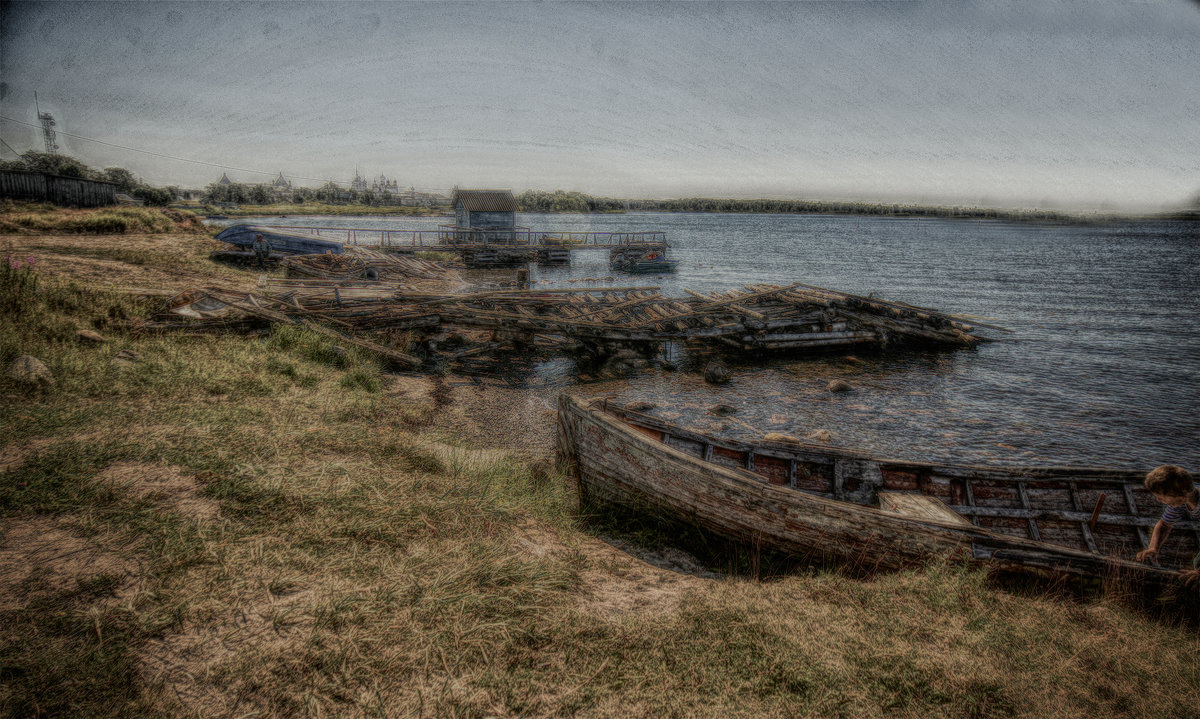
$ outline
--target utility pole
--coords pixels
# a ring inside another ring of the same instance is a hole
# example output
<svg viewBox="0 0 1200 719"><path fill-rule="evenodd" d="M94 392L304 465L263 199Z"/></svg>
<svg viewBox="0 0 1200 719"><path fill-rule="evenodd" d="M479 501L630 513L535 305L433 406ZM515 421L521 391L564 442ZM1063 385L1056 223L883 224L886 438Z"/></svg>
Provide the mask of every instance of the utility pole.
<svg viewBox="0 0 1200 719"><path fill-rule="evenodd" d="M50 113L42 113L38 104L36 92L35 93L35 110L42 128L46 152L50 154L56 154L59 148L55 141L55 132L53 128L57 124Z"/></svg>

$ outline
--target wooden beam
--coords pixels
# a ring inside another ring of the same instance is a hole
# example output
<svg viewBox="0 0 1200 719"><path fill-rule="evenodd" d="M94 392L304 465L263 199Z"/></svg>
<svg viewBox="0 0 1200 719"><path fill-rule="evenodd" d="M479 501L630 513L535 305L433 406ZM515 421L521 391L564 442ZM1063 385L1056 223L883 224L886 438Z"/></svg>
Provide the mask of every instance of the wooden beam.
<svg viewBox="0 0 1200 719"><path fill-rule="evenodd" d="M954 511L965 516L994 517L1024 519L1033 518L1077 522L1090 520L1091 514L1087 512L1080 512L1063 510L1031 509L1000 507L976 507L961 505L956 505L949 507ZM1128 515L1100 514L1097 518L1099 524L1127 526L1153 526L1158 519L1143 517L1133 517ZM1192 529L1196 526L1200 526L1198 522L1187 521L1177 523L1176 528Z"/></svg>
<svg viewBox="0 0 1200 719"><path fill-rule="evenodd" d="M1018 481L1017 485L1022 507L1027 510L1030 509L1030 504L1024 481ZM1040 532L1035 519L1031 517L1027 520L1031 538L1037 541L1041 541Z"/></svg>
<svg viewBox="0 0 1200 719"><path fill-rule="evenodd" d="M1090 528L1088 522L1080 522L1079 525L1085 541L1090 551L1097 552L1099 551L1098 547ZM1082 512L1082 506L1077 493L1077 486L1075 481L1069 481L1068 487L1073 509L1078 512Z"/></svg>
<svg viewBox="0 0 1200 719"><path fill-rule="evenodd" d="M1138 516L1139 514L1131 486L1127 484L1123 486L1124 494L1130 515ZM1142 548L1145 549L1148 547L1148 538L1145 529L1139 526L1137 531Z"/></svg>

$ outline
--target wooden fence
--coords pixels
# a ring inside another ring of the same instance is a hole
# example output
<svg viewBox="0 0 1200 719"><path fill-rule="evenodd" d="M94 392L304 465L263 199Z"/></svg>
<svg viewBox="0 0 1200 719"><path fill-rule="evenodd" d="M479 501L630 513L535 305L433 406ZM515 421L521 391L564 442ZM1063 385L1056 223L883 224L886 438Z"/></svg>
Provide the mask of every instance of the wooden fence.
<svg viewBox="0 0 1200 719"><path fill-rule="evenodd" d="M18 171L0 171L0 197L21 200L47 201L60 206L92 207L116 204L116 185L112 183L60 176L36 172Z"/></svg>

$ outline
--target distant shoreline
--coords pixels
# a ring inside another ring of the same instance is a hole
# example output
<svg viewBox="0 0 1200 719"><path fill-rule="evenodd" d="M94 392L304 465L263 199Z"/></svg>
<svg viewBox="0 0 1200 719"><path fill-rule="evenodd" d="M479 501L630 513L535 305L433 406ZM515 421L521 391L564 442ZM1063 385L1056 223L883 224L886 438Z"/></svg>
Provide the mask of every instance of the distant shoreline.
<svg viewBox="0 0 1200 719"><path fill-rule="evenodd" d="M1200 221L1200 211L1183 211L1142 215L1090 213L1086 214L1038 210L1012 210L927 206L860 205L847 207L845 203L812 203L824 207L796 207L797 203L786 209L765 207L741 208L716 200L722 206L708 207L686 207L686 201L660 201L665 207L631 207L627 209L539 209L521 207L522 214L554 215L623 214L628 212L757 215L780 214L883 217L902 219L916 219L929 218L976 221L982 220L1064 224L1097 224L1156 221ZM177 206L213 218L229 218L273 216L286 217L351 216L408 217L453 217L448 209L440 211L430 209L386 206L306 204L302 206L241 206L231 209L208 206Z"/></svg>

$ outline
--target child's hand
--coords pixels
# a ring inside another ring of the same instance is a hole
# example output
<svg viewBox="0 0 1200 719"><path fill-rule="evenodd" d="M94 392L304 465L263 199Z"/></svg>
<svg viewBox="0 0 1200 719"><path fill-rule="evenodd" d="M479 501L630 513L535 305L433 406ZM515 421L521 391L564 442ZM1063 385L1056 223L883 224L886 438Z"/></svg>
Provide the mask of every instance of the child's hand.
<svg viewBox="0 0 1200 719"><path fill-rule="evenodd" d="M1137 561L1149 561L1157 558L1158 553L1158 549L1147 549L1139 552L1136 556Z"/></svg>

